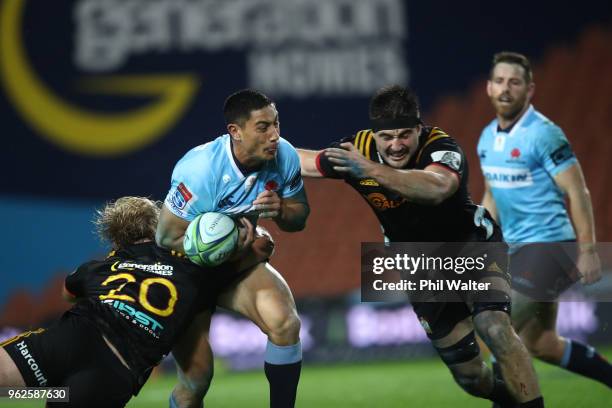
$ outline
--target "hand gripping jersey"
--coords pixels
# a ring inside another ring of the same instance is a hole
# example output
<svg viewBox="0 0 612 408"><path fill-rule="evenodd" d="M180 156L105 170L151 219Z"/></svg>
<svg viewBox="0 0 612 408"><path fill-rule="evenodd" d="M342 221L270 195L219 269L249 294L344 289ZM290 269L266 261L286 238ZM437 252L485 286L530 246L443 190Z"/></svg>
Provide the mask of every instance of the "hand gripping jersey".
<svg viewBox="0 0 612 408"><path fill-rule="evenodd" d="M509 132L498 131L497 119L490 123L482 132L478 145L478 152L483 173L488 183L495 202L504 236L508 242L545 242L571 240L576 238L565 205L563 194L552 178L577 162L567 139L561 129L531 106Z"/></svg>
<svg viewBox="0 0 612 408"><path fill-rule="evenodd" d="M276 191L283 199L297 195L303 188L303 181L301 177L299 157L293 146L284 139L280 138L276 158L267 162L258 170L247 174L242 172L233 155L230 135L226 134L208 143L192 148L176 165L172 175L171 188L165 200L166 207L180 218L190 221L199 214L214 211L234 217L251 214L254 210L252 203L260 193L266 190Z"/></svg>
<svg viewBox="0 0 612 408"><path fill-rule="evenodd" d="M150 371L165 356L196 314L217 299L209 293L210 285L205 280L208 276L197 266L181 255L158 247L153 242L130 246L112 253L105 260L87 262L66 278L66 289L79 299L69 312L82 316L92 321L100 331L116 348L128 364L140 384L144 383Z"/></svg>
<svg viewBox="0 0 612 408"><path fill-rule="evenodd" d="M459 188L453 195L437 206L414 203L382 186L373 179L356 179L333 170L333 165L322 152L317 157L317 167L324 176L334 178L342 178L363 196L377 216L387 239L393 242L462 242L485 240L492 235L493 223L482 207L476 206L472 201L467 190L468 168L463 152L454 140L439 128L431 127L423 127L417 148L406 168L421 170L432 164L441 166L457 174L460 181ZM385 163L378 154L372 130L365 130L359 132L354 136L333 144L332 147L338 147L341 142L351 141L367 159L383 164Z"/></svg>

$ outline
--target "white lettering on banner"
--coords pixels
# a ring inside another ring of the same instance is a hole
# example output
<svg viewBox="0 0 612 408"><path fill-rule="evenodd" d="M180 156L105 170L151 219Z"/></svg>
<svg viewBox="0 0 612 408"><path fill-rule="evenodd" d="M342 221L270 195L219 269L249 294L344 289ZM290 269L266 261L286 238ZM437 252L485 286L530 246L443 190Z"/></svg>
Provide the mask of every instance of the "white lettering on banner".
<svg viewBox="0 0 612 408"><path fill-rule="evenodd" d="M533 179L529 168L511 168L492 166L483 166L483 174L491 187L505 189L525 187L533 184Z"/></svg>
<svg viewBox="0 0 612 408"><path fill-rule="evenodd" d="M228 1L200 0L81 0L73 11L76 23L74 59L78 68L93 72L107 72L119 69L133 56L148 53L181 52L188 53L200 51L209 52L245 50L247 55L246 66L250 86L261 88L278 96L284 95L302 97L310 95L369 94L384 83L407 83L408 71L403 41L407 38L407 23L403 2L399 0L235 0Z"/></svg>

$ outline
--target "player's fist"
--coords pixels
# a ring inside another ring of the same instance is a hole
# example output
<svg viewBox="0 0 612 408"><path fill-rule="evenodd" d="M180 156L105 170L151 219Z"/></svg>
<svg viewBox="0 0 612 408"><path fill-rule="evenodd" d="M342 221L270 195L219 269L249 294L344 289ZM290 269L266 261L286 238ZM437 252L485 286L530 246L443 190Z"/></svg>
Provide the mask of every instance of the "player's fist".
<svg viewBox="0 0 612 408"><path fill-rule="evenodd" d="M275 191L265 190L257 196L257 198L253 201L253 205L255 210L259 211L259 218L275 218L279 216L281 211L282 200L279 196Z"/></svg>

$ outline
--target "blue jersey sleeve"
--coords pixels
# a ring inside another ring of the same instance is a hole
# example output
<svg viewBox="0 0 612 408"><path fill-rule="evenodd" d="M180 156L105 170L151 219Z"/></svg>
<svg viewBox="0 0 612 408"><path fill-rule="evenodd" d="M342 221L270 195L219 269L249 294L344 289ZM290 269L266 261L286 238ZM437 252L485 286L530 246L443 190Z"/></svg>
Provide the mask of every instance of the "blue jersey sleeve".
<svg viewBox="0 0 612 408"><path fill-rule="evenodd" d="M206 157L207 153L206 149L197 150L197 148L190 152L177 163L172 174L171 187L165 199L165 205L175 215L187 221L191 221L198 215L207 212L214 211L215 189L215 172L211 171L211 161Z"/></svg>
<svg viewBox="0 0 612 408"><path fill-rule="evenodd" d="M294 196L300 192L301 192L304 186L303 180L301 176L301 170L299 156L296 150L289 142L282 140L280 146L280 150L282 163L281 168L284 184L281 191L281 197L288 198Z"/></svg>
<svg viewBox="0 0 612 408"><path fill-rule="evenodd" d="M569 143L564 133L558 126L551 124L545 124L541 132L541 137L538 138L534 147L534 150L538 159L547 172L553 177L575 164L577 160Z"/></svg>

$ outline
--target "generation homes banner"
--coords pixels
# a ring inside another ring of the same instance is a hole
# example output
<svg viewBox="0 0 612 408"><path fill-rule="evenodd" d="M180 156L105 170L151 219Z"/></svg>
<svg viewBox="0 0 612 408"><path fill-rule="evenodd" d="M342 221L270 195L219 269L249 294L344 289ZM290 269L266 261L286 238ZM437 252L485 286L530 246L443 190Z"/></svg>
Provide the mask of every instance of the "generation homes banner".
<svg viewBox="0 0 612 408"><path fill-rule="evenodd" d="M416 2L387 0L1 0L0 5L0 117L3 139L0 186L1 194L103 199L128 194L164 196L173 164L188 149L223 133L222 102L229 93L246 86L262 89L279 103L283 136L299 146L320 147L366 126L368 96L381 85L392 83L410 84L417 90L426 111L442 93L464 90L470 81L485 74L492 53L506 47L537 55L552 43L573 38L585 24L609 17L611 6L588 0L578 9L558 5L554 16L543 6L531 4L519 21L485 0L460 4L450 1ZM539 29L545 16L547 30Z"/></svg>

